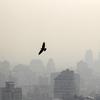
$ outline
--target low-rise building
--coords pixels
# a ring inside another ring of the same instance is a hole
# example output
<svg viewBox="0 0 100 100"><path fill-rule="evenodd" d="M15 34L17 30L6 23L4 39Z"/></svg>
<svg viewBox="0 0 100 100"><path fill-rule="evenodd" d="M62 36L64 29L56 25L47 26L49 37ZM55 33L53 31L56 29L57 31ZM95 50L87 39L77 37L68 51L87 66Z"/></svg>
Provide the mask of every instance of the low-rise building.
<svg viewBox="0 0 100 100"><path fill-rule="evenodd" d="M17 88L15 87L15 83L13 82L6 82L6 86L2 88L0 88L0 100L22 100L22 89L21 88Z"/></svg>

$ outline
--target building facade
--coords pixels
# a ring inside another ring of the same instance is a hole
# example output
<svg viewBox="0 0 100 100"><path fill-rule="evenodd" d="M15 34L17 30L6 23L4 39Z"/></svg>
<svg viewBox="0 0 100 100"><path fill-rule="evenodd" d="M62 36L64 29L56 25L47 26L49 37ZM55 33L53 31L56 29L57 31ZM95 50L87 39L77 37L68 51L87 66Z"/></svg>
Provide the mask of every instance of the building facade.
<svg viewBox="0 0 100 100"><path fill-rule="evenodd" d="M16 88L14 82L6 82L6 86L0 89L0 100L22 100L22 89L20 88Z"/></svg>
<svg viewBox="0 0 100 100"><path fill-rule="evenodd" d="M96 94L95 99L96 100L100 100L100 94Z"/></svg>
<svg viewBox="0 0 100 100"><path fill-rule="evenodd" d="M60 99L63 100L73 100L75 95L77 95L78 92L76 91L78 90L76 84L75 74L74 71L71 71L68 69L62 72L55 78L54 87L54 98Z"/></svg>

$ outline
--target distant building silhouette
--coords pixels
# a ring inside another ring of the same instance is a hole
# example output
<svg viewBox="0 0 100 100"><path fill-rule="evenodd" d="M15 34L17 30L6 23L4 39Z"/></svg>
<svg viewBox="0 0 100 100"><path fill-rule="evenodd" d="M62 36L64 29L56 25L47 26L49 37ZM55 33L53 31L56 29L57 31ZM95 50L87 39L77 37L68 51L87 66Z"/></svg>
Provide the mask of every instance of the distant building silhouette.
<svg viewBox="0 0 100 100"><path fill-rule="evenodd" d="M29 87L38 83L37 82L36 76L33 72L28 65L20 64L19 64L15 66L12 71L12 78L15 78L16 86L23 88L22 89L23 95L26 95L28 90L27 88L29 85ZM15 80L13 79L9 78L11 79L9 80Z"/></svg>
<svg viewBox="0 0 100 100"><path fill-rule="evenodd" d="M36 84L34 82L35 79L34 76L35 76L32 71L29 67L29 66L23 64L19 64L15 66L12 71L12 76L17 80L16 83L17 86L21 86L22 87L23 86Z"/></svg>
<svg viewBox="0 0 100 100"><path fill-rule="evenodd" d="M98 74L99 76L100 72L100 54L99 52L98 57L95 61L94 64L94 68L96 75Z"/></svg>
<svg viewBox="0 0 100 100"><path fill-rule="evenodd" d="M34 72L38 73L42 74L41 73L45 72L45 67L42 61L38 59L33 59L30 63L30 67Z"/></svg>
<svg viewBox="0 0 100 100"><path fill-rule="evenodd" d="M51 89L52 99L54 96L54 91L53 93L54 89L55 79L60 73L61 72L54 72L56 73L51 73L50 78Z"/></svg>
<svg viewBox="0 0 100 100"><path fill-rule="evenodd" d="M78 94L77 93L76 90L77 86L76 88L75 78L75 74L74 71L71 71L68 69L62 72L55 78L54 91L54 98L57 98L63 100L74 100L74 95Z"/></svg>
<svg viewBox="0 0 100 100"><path fill-rule="evenodd" d="M52 76L55 72L56 74L55 62L54 63L53 59L49 59L46 67L47 67L46 70L46 74L49 80L50 85L51 83L51 74Z"/></svg>
<svg viewBox="0 0 100 100"><path fill-rule="evenodd" d="M38 85L49 85L48 77L44 76L40 76L38 81Z"/></svg>
<svg viewBox="0 0 100 100"><path fill-rule="evenodd" d="M80 94L80 75L78 73L74 73L74 77L76 90L76 95L79 96Z"/></svg>
<svg viewBox="0 0 100 100"><path fill-rule="evenodd" d="M9 62L5 60L6 61L0 61L0 87L3 87L5 85L5 81L9 80L8 79L9 74L10 70L10 66L11 67Z"/></svg>
<svg viewBox="0 0 100 100"><path fill-rule="evenodd" d="M93 76L93 72L91 68L89 68L87 63L83 61L81 61L77 63L77 71L80 76L80 94L86 96L84 95L88 96L93 90L94 88L93 85L94 87L93 83L94 85L93 81L94 77Z"/></svg>
<svg viewBox="0 0 100 100"><path fill-rule="evenodd" d="M56 71L55 64L53 60L54 59L49 59L47 65L47 72L50 73L50 74L55 72Z"/></svg>
<svg viewBox="0 0 100 100"><path fill-rule="evenodd" d="M16 88L14 83L12 82L6 82L6 86L0 89L0 100L22 100L22 89L20 88Z"/></svg>
<svg viewBox="0 0 100 100"><path fill-rule="evenodd" d="M32 91L29 91L27 97L30 97L26 100L52 100L49 89L50 89L50 87L46 85L36 85Z"/></svg>
<svg viewBox="0 0 100 100"><path fill-rule="evenodd" d="M87 50L85 56L85 62L89 65L87 66L92 67L93 65L93 61L94 63L93 58L93 54L92 50Z"/></svg>

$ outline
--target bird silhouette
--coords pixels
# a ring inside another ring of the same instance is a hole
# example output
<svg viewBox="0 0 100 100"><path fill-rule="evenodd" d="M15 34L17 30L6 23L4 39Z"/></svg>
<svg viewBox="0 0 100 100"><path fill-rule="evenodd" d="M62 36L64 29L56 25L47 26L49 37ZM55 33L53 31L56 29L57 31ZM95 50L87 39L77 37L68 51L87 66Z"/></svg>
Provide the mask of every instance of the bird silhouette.
<svg viewBox="0 0 100 100"><path fill-rule="evenodd" d="M45 42L43 42L42 47L38 54L39 55L44 51L48 50L47 49L46 47L45 49Z"/></svg>

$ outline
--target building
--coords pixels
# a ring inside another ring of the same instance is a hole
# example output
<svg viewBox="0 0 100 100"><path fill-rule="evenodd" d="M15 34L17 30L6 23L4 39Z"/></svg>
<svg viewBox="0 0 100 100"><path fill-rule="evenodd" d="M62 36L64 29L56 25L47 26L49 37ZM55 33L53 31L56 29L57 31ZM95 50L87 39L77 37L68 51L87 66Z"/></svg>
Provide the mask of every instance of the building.
<svg viewBox="0 0 100 100"><path fill-rule="evenodd" d="M77 73L75 73L74 77L76 90L76 95L79 96L80 94L80 75Z"/></svg>
<svg viewBox="0 0 100 100"><path fill-rule="evenodd" d="M81 60L81 62L80 60L77 64L77 72L80 76L80 95L87 96L91 94L94 90L95 89L93 80L94 80L93 70L90 68L89 68L87 63Z"/></svg>
<svg viewBox="0 0 100 100"><path fill-rule="evenodd" d="M96 94L95 99L96 100L100 100L100 94Z"/></svg>
<svg viewBox="0 0 100 100"><path fill-rule="evenodd" d="M94 61L93 57L93 53L92 50L87 50L85 56L85 61L88 65L91 69L93 66Z"/></svg>
<svg viewBox="0 0 100 100"><path fill-rule="evenodd" d="M16 88L14 82L6 82L6 86L0 89L0 100L22 100L22 89L20 88Z"/></svg>
<svg viewBox="0 0 100 100"><path fill-rule="evenodd" d="M51 73L50 80L51 90L52 98L54 97L54 93L53 90L54 92L54 88L55 78L61 73L59 72L54 72L56 73Z"/></svg>
<svg viewBox="0 0 100 100"><path fill-rule="evenodd" d="M55 63L53 60L54 59L49 59L47 65L47 74L55 73L56 72Z"/></svg>
<svg viewBox="0 0 100 100"><path fill-rule="evenodd" d="M74 71L71 71L68 69L62 72L55 78L54 87L54 98L60 99L63 100L73 100L75 95L77 95L78 92L76 91L78 90L76 84L77 83L75 78L75 74Z"/></svg>

